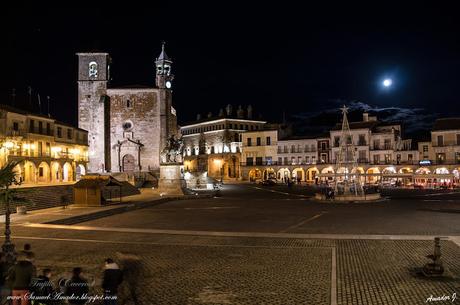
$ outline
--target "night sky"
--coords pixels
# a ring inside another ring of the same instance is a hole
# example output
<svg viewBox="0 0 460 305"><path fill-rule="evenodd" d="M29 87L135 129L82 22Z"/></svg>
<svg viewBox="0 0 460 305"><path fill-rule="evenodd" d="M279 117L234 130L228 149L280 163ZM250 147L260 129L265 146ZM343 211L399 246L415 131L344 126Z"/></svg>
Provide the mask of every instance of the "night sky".
<svg viewBox="0 0 460 305"><path fill-rule="evenodd" d="M51 96L51 113L61 121L77 124L76 52L93 50L108 51L112 57L112 87L138 84L154 86L154 61L161 49L161 41L165 39L167 52L174 62L173 71L175 76L173 101L181 123L195 119L197 113L216 112L227 104L242 105L250 104L267 119L281 121L283 110L289 115L319 111L343 102L357 101L376 107L420 108L443 115L460 115L458 104L458 90L460 82L460 21L453 7L420 7L420 3L409 7L383 1L372 7L350 6L339 7L330 2L323 7L301 6L286 2L272 7L250 7L246 4L216 1L214 6L195 6L166 5L153 2L151 8L138 5L119 7L76 6L72 8L23 7L2 9L1 16L2 57L0 90L1 104L12 104L11 89L16 88L16 106L25 107L28 86L32 87L35 105L38 92L44 105L47 95ZM380 84L384 77L392 77L394 84L389 90L383 90Z"/></svg>

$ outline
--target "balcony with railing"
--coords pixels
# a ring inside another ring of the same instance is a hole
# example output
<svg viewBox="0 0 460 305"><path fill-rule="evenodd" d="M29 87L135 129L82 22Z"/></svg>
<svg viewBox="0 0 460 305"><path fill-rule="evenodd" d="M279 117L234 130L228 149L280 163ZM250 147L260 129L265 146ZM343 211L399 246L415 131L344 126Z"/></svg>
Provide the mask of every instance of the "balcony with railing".
<svg viewBox="0 0 460 305"><path fill-rule="evenodd" d="M6 136L9 137L21 137L25 136L26 133L22 130L15 130L11 128L10 128L6 130Z"/></svg>
<svg viewBox="0 0 460 305"><path fill-rule="evenodd" d="M88 162L88 157L83 154L75 154L64 152L41 152L33 150L23 150L16 149L8 151L8 156L14 157L27 158L38 158L61 159L65 159L82 162Z"/></svg>
<svg viewBox="0 0 460 305"><path fill-rule="evenodd" d="M44 128L32 127L34 128L29 127L31 128L28 128L28 133L43 135L48 136L54 136L54 129L50 128L51 129Z"/></svg>

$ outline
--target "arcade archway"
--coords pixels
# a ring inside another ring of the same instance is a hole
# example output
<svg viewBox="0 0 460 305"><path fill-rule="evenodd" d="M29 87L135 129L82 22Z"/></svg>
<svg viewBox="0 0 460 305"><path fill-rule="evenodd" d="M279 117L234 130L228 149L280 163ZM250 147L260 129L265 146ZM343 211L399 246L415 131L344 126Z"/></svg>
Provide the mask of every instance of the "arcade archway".
<svg viewBox="0 0 460 305"><path fill-rule="evenodd" d="M249 172L249 179L252 183L253 182L262 178L262 173L260 169L256 168L255 169L251 169Z"/></svg>
<svg viewBox="0 0 460 305"><path fill-rule="evenodd" d="M37 179L39 183L49 183L50 181L50 166L45 162L41 162L38 167L38 175Z"/></svg>
<svg viewBox="0 0 460 305"><path fill-rule="evenodd" d="M63 167L63 180L64 182L68 182L73 181L73 169L70 163L66 162Z"/></svg>

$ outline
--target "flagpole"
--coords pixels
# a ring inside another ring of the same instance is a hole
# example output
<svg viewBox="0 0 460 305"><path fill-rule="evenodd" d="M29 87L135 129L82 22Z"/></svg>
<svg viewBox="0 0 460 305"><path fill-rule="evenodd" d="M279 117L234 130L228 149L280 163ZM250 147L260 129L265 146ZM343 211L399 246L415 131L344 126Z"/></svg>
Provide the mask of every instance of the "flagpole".
<svg viewBox="0 0 460 305"><path fill-rule="evenodd" d="M41 115L41 101L40 96L41 95L37 94L38 96L38 100L39 112Z"/></svg>
<svg viewBox="0 0 460 305"><path fill-rule="evenodd" d="M49 118L50 116L50 96L47 96L47 112Z"/></svg>

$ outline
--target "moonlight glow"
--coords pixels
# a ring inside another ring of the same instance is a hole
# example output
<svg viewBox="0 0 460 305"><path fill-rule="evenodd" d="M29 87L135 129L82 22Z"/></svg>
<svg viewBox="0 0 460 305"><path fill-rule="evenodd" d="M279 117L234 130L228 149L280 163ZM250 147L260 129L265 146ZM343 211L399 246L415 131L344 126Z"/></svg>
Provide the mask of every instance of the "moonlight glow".
<svg viewBox="0 0 460 305"><path fill-rule="evenodd" d="M392 80L390 79L385 79L383 82L383 86L386 87L390 87L392 84Z"/></svg>

